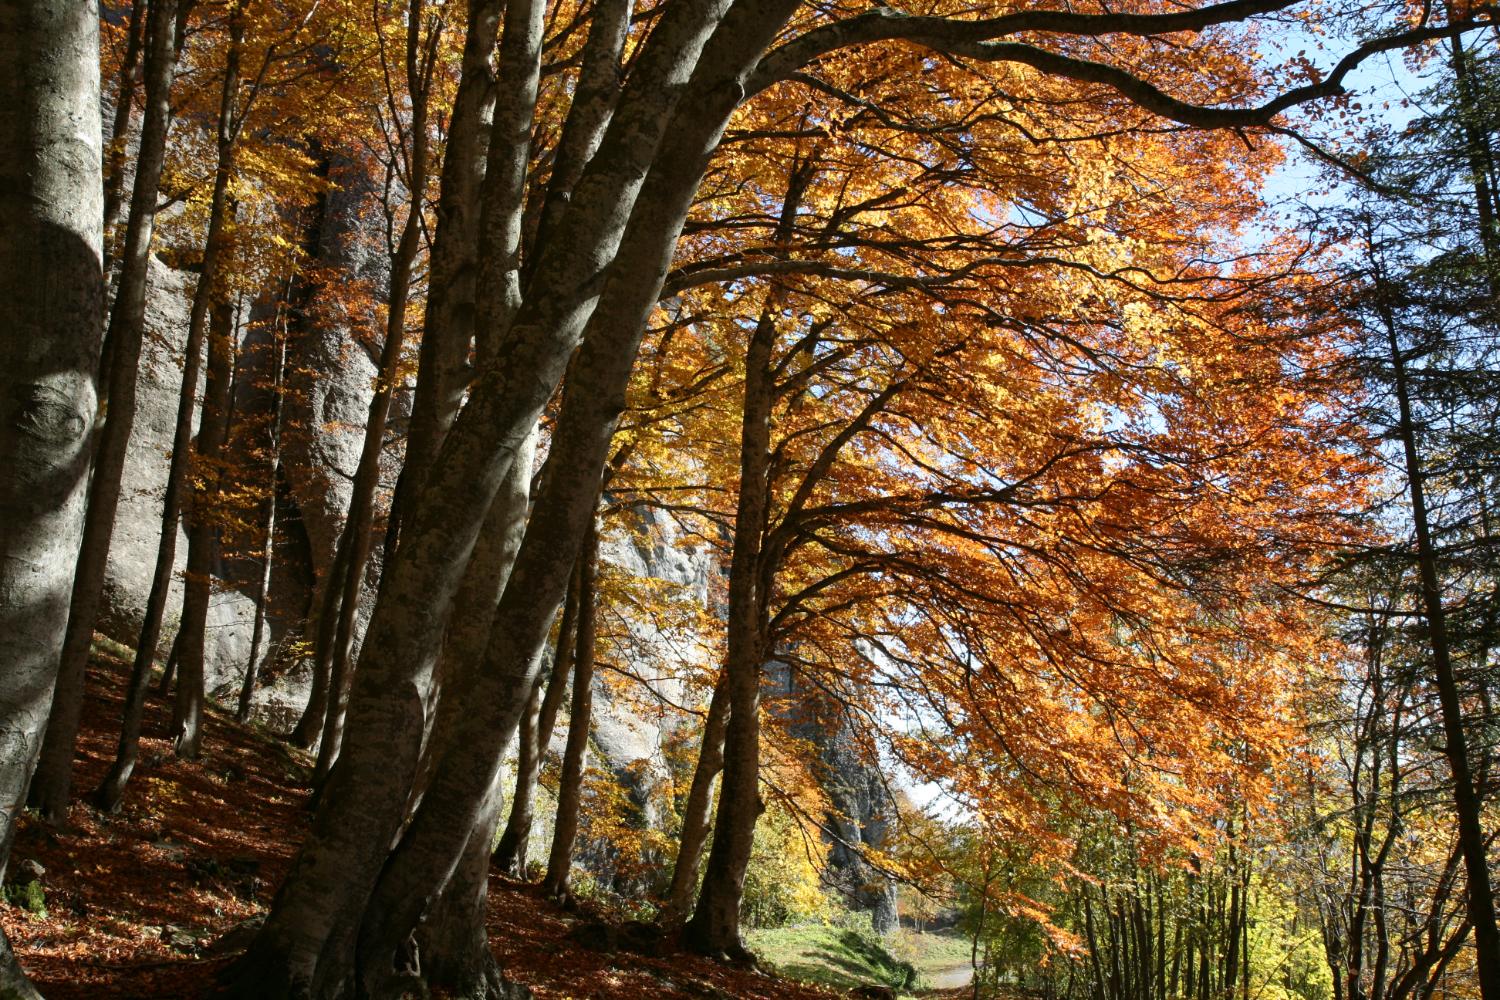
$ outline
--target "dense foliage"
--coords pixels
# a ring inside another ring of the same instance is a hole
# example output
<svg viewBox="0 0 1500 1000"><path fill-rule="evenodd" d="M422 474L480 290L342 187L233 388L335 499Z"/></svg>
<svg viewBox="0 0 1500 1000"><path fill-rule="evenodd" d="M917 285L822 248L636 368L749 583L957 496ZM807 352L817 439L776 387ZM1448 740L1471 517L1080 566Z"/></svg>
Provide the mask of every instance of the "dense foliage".
<svg viewBox="0 0 1500 1000"><path fill-rule="evenodd" d="M216 738L205 705L221 698L311 750L312 827L223 989L242 997L392 997L432 985L477 998L510 995L485 933L492 866L719 960L750 960L741 928L846 921L941 923L966 942L975 996L1020 988L1081 1000L1500 998L1500 939L1493 897L1497 458L1495 360L1500 262L1496 26L1491 6L1249 1L1049 7L754 0L136 0L102 3L75 60L104 131L93 180L56 183L89 201L88 294L109 298L104 325L74 321L76 448L45 434L56 466L93 460L43 520L20 500L12 535L65 549L50 577L0 577L0 610L46 627L1 702L20 747L2 775L50 823L121 810L137 792L151 685L171 693L173 753L195 761ZM83 804L73 778L95 632L132 648L114 767ZM1370 115L1344 87L1359 66L1385 54L1419 90L1404 107ZM1326 190L1299 218L1271 200L1291 156L1321 165ZM0 30L26 41L59 0L27 0ZM10 495L43 480L25 416ZM51 399L37 351L16 366L17 400ZM43 114L48 99L19 54L0 73ZM160 524L140 553L139 504ZM1318 37L1334 58L1288 53ZM28 221L56 193L16 202Z"/></svg>

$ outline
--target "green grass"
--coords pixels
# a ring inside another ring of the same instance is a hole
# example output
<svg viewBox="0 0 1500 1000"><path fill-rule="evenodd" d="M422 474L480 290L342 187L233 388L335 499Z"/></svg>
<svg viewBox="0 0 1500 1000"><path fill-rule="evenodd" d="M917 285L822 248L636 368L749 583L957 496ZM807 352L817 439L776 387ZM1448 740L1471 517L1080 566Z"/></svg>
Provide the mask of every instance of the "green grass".
<svg viewBox="0 0 1500 1000"><path fill-rule="evenodd" d="M953 931L919 933L903 927L886 938L886 947L894 956L911 964L917 970L919 987L933 986L935 976L961 967L968 968L971 955L969 939Z"/></svg>
<svg viewBox="0 0 1500 1000"><path fill-rule="evenodd" d="M825 925L806 925L793 927L750 931L747 936L749 946L763 962L785 977L841 988L850 988L862 985L884 985L899 989L911 986L914 975L912 967L892 954L879 937L870 932Z"/></svg>
<svg viewBox="0 0 1500 1000"><path fill-rule="evenodd" d="M750 931L746 941L762 962L786 977L844 989L865 985L883 985L908 992L933 987L941 974L969 966L970 952L969 940L953 932L918 933L904 928L882 938L865 929L818 924Z"/></svg>

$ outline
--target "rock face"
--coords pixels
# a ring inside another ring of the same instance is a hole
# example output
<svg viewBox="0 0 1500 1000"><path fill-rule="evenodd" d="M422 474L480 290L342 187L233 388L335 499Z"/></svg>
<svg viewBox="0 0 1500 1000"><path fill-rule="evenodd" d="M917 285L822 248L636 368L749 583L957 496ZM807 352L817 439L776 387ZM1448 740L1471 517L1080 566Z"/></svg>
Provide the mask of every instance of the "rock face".
<svg viewBox="0 0 1500 1000"><path fill-rule="evenodd" d="M282 465L310 544L316 577L321 579L330 564L350 501L376 376L378 355L385 333L380 317L367 304L380 301L389 283L389 260L367 231L380 191L373 175L343 161L330 166L330 177L338 186L323 198L316 240L319 265L335 276L323 282L289 337ZM392 489L397 468L390 464L382 468L384 489ZM405 416L398 405L392 424Z"/></svg>
<svg viewBox="0 0 1500 1000"><path fill-rule="evenodd" d="M161 532L160 505L166 482L181 380L179 362L186 339L188 308L194 285L190 275L169 269L153 258L149 267L145 341L138 375L137 407L122 478L121 495L113 535L105 589L103 630L117 640L134 645L149 591ZM174 580L167 610L169 624L180 614L182 588L180 576ZM185 532L178 531L178 551L185 554L187 544Z"/></svg>
<svg viewBox="0 0 1500 1000"><path fill-rule="evenodd" d="M673 731L685 720L680 708L688 691L681 677L685 668L696 665L679 629L672 627L682 617L710 608L712 580L717 572L716 557L705 544L691 542L674 520L651 508L636 508L624 519L624 525L601 540L600 551L604 575L617 574L647 589L640 596L667 610L662 617L627 612L612 614L605 627L611 634L612 657L646 683L644 691L631 699L621 695L618 679L601 670L596 678L593 744L626 788L648 827L662 826L661 799L671 783L665 749Z"/></svg>
<svg viewBox="0 0 1500 1000"><path fill-rule="evenodd" d="M870 912L873 928L882 935L897 927L897 902L895 884L867 862L860 848L878 850L887 845L890 835L890 819L894 814L894 805L885 774L858 751L852 731L845 720L818 743L822 762L826 768L822 783L832 808L826 821L834 835L830 839L829 869L824 878L846 897L852 908Z"/></svg>
<svg viewBox="0 0 1500 1000"><path fill-rule="evenodd" d="M882 935L897 927L897 901L894 883L866 860L864 850L882 850L889 841L895 804L886 774L879 768L873 749L862 746L847 714L823 690L797 684L789 666L775 661L767 666L767 684L776 709L792 720L791 732L818 748L817 777L830 806L823 819L829 851L828 867L823 876L825 885L852 909L870 913L873 928Z"/></svg>
<svg viewBox="0 0 1500 1000"><path fill-rule="evenodd" d="M284 362L281 477L273 484L278 520L266 606L267 632L257 668L274 659L278 645L297 635L319 595L348 507L376 372L371 349L383 336L374 316L351 313L343 293L358 284L377 293L386 285L385 257L358 224L362 208L377 191L372 181L346 165L320 211L314 233L321 262L338 281L325 283L288 333L284 360L270 350L263 316L242 316L242 356L236 375L237 424L267 423L271 396L262 386L275 378L274 365ZM161 504L169 468L193 278L152 259L147 320L148 337L139 378L138 405L110 559L102 630L115 640L134 645L146 603L161 530ZM258 551L239 551L228 543L216 576L226 582L211 599L206 647L206 685L218 697L233 696L249 662L261 562ZM253 713L273 727L285 728L301 711L311 679L306 664L293 657L290 667L256 690ZM179 527L176 573L164 633L170 639L179 613L187 540ZM393 488L399 456L388 454L382 468L383 489ZM399 433L410 399L399 393L391 426ZM371 558L366 584L379 580L379 558ZM366 599L355 638L362 635L371 601Z"/></svg>
<svg viewBox="0 0 1500 1000"><path fill-rule="evenodd" d="M144 347L138 385L137 406L108 567L101 631L123 644L135 645L144 613L161 536L161 507L169 472L172 443L181 384L181 356L185 346L193 278L152 259L147 318L148 339ZM259 560L222 562L218 575L230 585L216 588L210 602L206 641L206 685L210 691L237 691L248 663L256 610L254 586ZM283 571L272 573L267 605L270 642L262 646L262 654L304 615L308 585L306 558L300 554L307 544L296 536L301 527L295 518L284 518L272 559ZM179 526L174 580L166 612L163 642L171 642L180 612L187 544L185 531ZM257 695L257 707L274 705L289 694L269 689Z"/></svg>
<svg viewBox="0 0 1500 1000"><path fill-rule="evenodd" d="M194 286L193 277L169 268L153 258L149 272L147 332L138 379L137 412L132 431L105 586L105 602L101 630L118 641L132 645L136 642L153 574L161 533L161 504L166 485L181 382L180 360L186 340L189 308ZM245 667L255 610L254 601L232 588L215 593L210 603L206 641L207 684L212 688L238 677ZM167 606L165 634L170 640L180 613L182 590L180 574L174 581ZM179 526L176 569L179 575L186 560L187 538Z"/></svg>
<svg viewBox="0 0 1500 1000"><path fill-rule="evenodd" d="M595 677L590 766L611 773L625 793L629 814L625 822L644 830L662 830L670 824L673 780L667 754L674 735L689 719L679 706L697 697L682 678L687 669L706 666L686 641L685 623L711 607L718 568L717 556L706 544L690 539L675 521L651 508L635 508L622 516L600 542L601 578L624 597L619 606L602 608L601 630L606 636ZM653 877L621 873L606 843L583 841L576 852L579 861L618 893L663 890L670 858L661 858ZM567 719L560 719L548 751L560 760L565 743ZM541 826L550 827L552 809L540 809L532 843L548 843ZM618 666L645 684L634 684L608 667Z"/></svg>

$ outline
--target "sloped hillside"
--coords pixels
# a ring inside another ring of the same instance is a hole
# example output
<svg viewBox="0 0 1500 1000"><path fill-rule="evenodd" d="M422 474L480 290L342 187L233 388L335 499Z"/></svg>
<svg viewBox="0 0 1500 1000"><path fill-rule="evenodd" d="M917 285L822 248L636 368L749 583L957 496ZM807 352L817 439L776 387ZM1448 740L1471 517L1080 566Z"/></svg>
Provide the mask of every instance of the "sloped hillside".
<svg viewBox="0 0 1500 1000"><path fill-rule="evenodd" d="M7 901L0 918L23 964L49 1000L119 997L187 998L207 995L217 974L243 946L247 924L263 914L307 824L305 781L313 762L258 728L213 711L209 723L215 733L199 762L178 761L163 738L169 715L167 703L153 698L148 707L141 770L119 815L103 815L81 802L74 805L67 829L49 829L29 816L22 821L7 879ZM489 930L497 956L509 975L540 998L689 997L812 1000L843 993L722 966L679 953L647 955L627 949L629 938L596 914L560 911L529 885L492 876ZM90 789L102 778L112 751L128 664L103 654L94 662L80 743L79 788Z"/></svg>

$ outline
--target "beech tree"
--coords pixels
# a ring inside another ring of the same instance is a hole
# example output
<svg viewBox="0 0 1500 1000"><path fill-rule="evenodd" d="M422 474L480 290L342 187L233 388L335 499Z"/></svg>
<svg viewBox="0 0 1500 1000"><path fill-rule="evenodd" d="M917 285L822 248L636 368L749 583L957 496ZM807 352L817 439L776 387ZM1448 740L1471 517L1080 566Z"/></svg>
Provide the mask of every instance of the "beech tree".
<svg viewBox="0 0 1500 1000"><path fill-rule="evenodd" d="M78 720L82 705L84 669L91 649L121 487L121 479L136 408L135 389L144 333L147 283L153 231L171 113L170 98L181 20L174 0L151 3L145 26L144 115L123 248L121 272L106 336L105 419L97 447L90 481L89 508L70 608L68 634L46 739L30 798L47 818L65 820L71 796L71 775Z"/></svg>
<svg viewBox="0 0 1500 1000"><path fill-rule="evenodd" d="M544 244L532 247L519 302L508 294L525 198L513 179L527 175L530 131L496 123L492 131L483 212L494 241L480 260L502 273L476 288L477 338L499 338L412 503L402 514L399 545L386 573L350 698L347 737L310 836L258 940L237 970L239 988L262 995L338 993L355 977L377 994L393 986L397 954L433 890L451 874L533 685L539 649L563 596L648 313L657 299L687 213L730 116L741 103L854 45L896 41L980 62L1018 65L1085 85L1111 87L1149 112L1195 127L1266 128L1288 107L1337 93L1347 72L1371 54L1460 30L1460 25L1424 24L1365 43L1320 82L1300 85L1252 106L1201 105L1168 94L1171 84L1132 72L1165 52L1149 39L1234 22L1287 4L1234 2L1167 14L1079 14L1025 11L977 21L876 11L844 17L803 10L791 2L665 5L638 49L606 125L571 107L564 129L588 128L598 141ZM577 345L532 514L497 612L485 661L460 690L475 710L466 717L393 852L426 730L427 696L439 635L494 494L557 387ZM507 8L497 72L506 115L530 121L536 105L541 19L533 8ZM1092 55L1091 38L1124 58L1118 64L1015 39L1028 31L1076 41ZM1239 93L1256 93L1250 80L1224 81Z"/></svg>
<svg viewBox="0 0 1500 1000"><path fill-rule="evenodd" d="M141 0L118 21L117 116L82 185L120 213L133 105L145 105L106 355L107 389L77 573L47 570L72 596L72 619L37 802L64 816L84 679L126 457L153 246L163 265L196 272L157 563L130 682L117 760L95 801L114 809L133 770L184 517L189 537L172 731L180 757L200 753L213 588L253 590L259 606L239 711L248 712L275 574L274 498L282 414L247 472L233 414L241 334L289 338L330 328L376 367L354 468L295 592L307 599L314 685L292 741L319 745L313 826L252 945L225 983L245 997L391 995L430 985L488 997L509 989L487 946L483 919L506 747L519 732L521 773L497 860L524 872L540 760L571 676L574 702L547 887L564 894L580 829L595 672L612 670L597 549L632 503L690 518L723 553L729 585L724 620L699 637L723 662L690 667L705 720L664 922L702 953L739 960L745 887L764 799L777 798L776 838L813 827L782 787L811 773L790 723L762 705L767 662L862 724L861 747L940 784L980 815L989 841L1027 843L1037 869L1065 870L1081 813L1132 830L1132 857L1101 857L1147 888L1073 899L1110 912L1093 927L1096 950L1142 966L1167 954L1132 937L1131 923L1168 914L1143 860L1201 848L1270 802L1273 765L1293 752L1286 691L1323 625L1301 602L1372 474L1365 434L1344 405L1355 389L1337 365L1347 328L1319 287L1317 248L1283 233L1261 241L1256 195L1300 106L1335 99L1364 59L1494 26L1492 9L1357 10L1366 38L1328 70L1263 57L1263 26L1303 14L1292 0L1227 0L1202 6L973 11L946 2L916 10L776 0L390 2ZM1251 872L1236 853L1185 896L1223 902L1222 964L1203 979L1205 942L1190 944L1198 994L1248 982ZM1432 537L1418 545L1454 776L1465 769L1464 679L1443 668L1443 553ZM1483 888L1482 779L1456 782L1471 889ZM1472 113L1457 130L1478 199L1493 214L1493 164ZM332 243L384 237L379 280L364 280ZM1414 506L1430 477L1411 415L1402 420ZM82 483L94 433L87 417L64 465ZM1114 993L1164 989L1161 970L1117 978ZM1388 323L1397 375L1406 361L1400 317ZM403 461L387 513L381 471ZM33 384L35 350L10 368ZM280 358L273 376L317 377ZM256 577L226 557L254 551ZM712 825L702 896L692 893ZM981 930L1000 912L981 894ZM54 543L78 549L72 520Z"/></svg>
<svg viewBox="0 0 1500 1000"><path fill-rule="evenodd" d="M0 9L0 207L0 317L4 317L0 348L5 418L0 423L0 503L7 524L0 545L0 615L4 622L4 681L0 685L0 714L6 733L4 754L0 755L1 865L8 856L45 726L62 649L87 496L87 479L96 415L95 382L103 304L102 243L103 236L98 23L94 7L55 0L30 0ZM0 938L0 990L17 997L40 996L17 967L8 941Z"/></svg>
<svg viewBox="0 0 1500 1000"><path fill-rule="evenodd" d="M428 117L438 54L445 25L440 16L427 13L421 0L414 0L407 12L403 65L410 118L403 127L393 92L387 106L399 145L398 162L391 165L411 200L391 257L386 304L387 321L376 389L372 397L350 507L319 617L318 670L329 672L330 702L323 722L315 780L320 784L338 754L344 718L344 698L350 670L354 626L372 541L374 496L387 423L406 336L408 303L421 234L429 165ZM375 26L387 79L392 75L381 25Z"/></svg>

